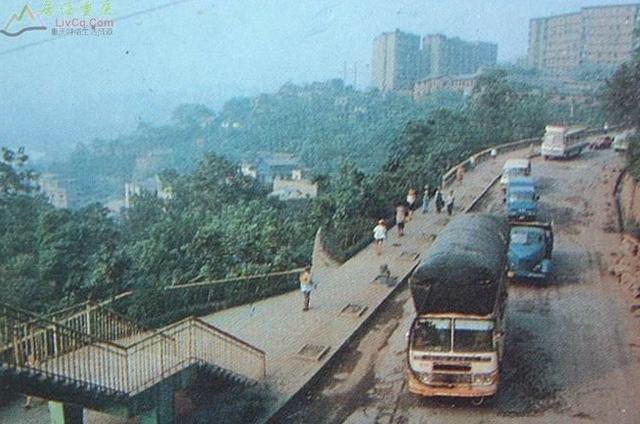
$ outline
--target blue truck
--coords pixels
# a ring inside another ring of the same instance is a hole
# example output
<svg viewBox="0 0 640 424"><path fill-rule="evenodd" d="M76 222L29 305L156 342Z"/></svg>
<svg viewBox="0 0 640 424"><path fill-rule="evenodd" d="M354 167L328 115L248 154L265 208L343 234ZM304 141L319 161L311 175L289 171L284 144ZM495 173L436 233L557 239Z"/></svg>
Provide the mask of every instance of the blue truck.
<svg viewBox="0 0 640 424"><path fill-rule="evenodd" d="M530 177L518 177L516 178L511 178L507 184L505 201L506 205L507 213L509 220L522 221L536 220L538 211L538 203L539 197L537 193L534 180Z"/></svg>
<svg viewBox="0 0 640 424"><path fill-rule="evenodd" d="M509 269L507 275L510 279L546 279L552 271L553 230L551 223L533 222L511 222L510 239L508 257Z"/></svg>

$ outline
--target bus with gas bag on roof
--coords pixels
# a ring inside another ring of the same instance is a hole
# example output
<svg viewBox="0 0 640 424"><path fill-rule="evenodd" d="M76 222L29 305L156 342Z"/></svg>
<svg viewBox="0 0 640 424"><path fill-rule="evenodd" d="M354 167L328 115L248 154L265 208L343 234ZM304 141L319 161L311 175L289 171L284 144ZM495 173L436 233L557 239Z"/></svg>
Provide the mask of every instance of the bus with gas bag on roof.
<svg viewBox="0 0 640 424"><path fill-rule="evenodd" d="M482 398L496 394L500 377L499 365L502 359L505 339L505 303L507 295L506 276L509 224L504 218L481 214L469 214L456 217L438 236L410 277L409 284L416 312L408 337L407 361L408 391L423 396L444 396Z"/></svg>

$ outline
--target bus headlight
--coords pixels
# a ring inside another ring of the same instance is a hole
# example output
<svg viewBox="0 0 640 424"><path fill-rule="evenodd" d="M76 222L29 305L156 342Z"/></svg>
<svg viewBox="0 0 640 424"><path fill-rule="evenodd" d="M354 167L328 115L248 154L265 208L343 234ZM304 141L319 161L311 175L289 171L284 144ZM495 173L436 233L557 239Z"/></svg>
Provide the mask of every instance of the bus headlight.
<svg viewBox="0 0 640 424"><path fill-rule="evenodd" d="M432 380L431 375L432 374L428 373L416 372L415 374L422 383L426 384L430 384Z"/></svg>
<svg viewBox="0 0 640 424"><path fill-rule="evenodd" d="M474 374L473 377L473 384L480 385L489 385L494 383L495 381L495 373L487 373L485 374Z"/></svg>

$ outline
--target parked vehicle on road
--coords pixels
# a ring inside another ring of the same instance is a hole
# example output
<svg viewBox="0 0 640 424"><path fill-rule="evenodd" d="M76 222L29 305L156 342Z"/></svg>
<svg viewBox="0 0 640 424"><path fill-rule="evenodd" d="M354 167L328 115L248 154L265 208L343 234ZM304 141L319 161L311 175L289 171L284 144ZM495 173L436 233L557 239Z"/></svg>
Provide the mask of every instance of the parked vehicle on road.
<svg viewBox="0 0 640 424"><path fill-rule="evenodd" d="M552 256L554 237L551 223L533 222L511 222L511 227L508 257L509 261L509 270L507 274L510 279L546 279L552 271Z"/></svg>
<svg viewBox="0 0 640 424"><path fill-rule="evenodd" d="M626 130L621 133L615 137L615 139L612 144L614 151L619 152L625 152L629 149L629 145L630 137L634 135L635 131L630 130Z"/></svg>
<svg viewBox="0 0 640 424"><path fill-rule="evenodd" d="M536 191L536 187L533 178L529 177L519 177L510 179L506 189L505 203L509 220L522 221L537 219L539 197Z"/></svg>
<svg viewBox="0 0 640 424"><path fill-rule="evenodd" d="M541 154L545 160L552 158L563 159L574 157L579 155L588 145L586 134L586 128L579 126L568 127L562 126L548 125L545 129L545 133L541 147Z"/></svg>
<svg viewBox="0 0 640 424"><path fill-rule="evenodd" d="M599 138L590 145L591 148L597 150L609 149L612 145L614 139L610 136L605 136Z"/></svg>
<svg viewBox="0 0 640 424"><path fill-rule="evenodd" d="M407 361L409 391L424 396L482 397L495 395L499 380L499 366L503 353L505 328L506 270L509 227L506 220L495 216L479 214L457 216L440 234L409 279L409 283L416 312L408 337Z"/></svg>
<svg viewBox="0 0 640 424"><path fill-rule="evenodd" d="M530 159L508 159L504 164L501 176L500 183L505 187L508 183L510 178L513 178L525 176L529 176L531 172L531 163Z"/></svg>

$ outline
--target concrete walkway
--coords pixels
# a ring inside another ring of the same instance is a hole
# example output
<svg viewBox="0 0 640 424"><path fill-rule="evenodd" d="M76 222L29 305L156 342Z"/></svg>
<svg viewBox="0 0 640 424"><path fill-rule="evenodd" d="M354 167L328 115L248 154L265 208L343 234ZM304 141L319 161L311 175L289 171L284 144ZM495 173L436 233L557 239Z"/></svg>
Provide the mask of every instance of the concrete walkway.
<svg viewBox="0 0 640 424"><path fill-rule="evenodd" d="M418 209L412 221L407 223L404 237L399 237L395 227L389 230L382 256L377 256L371 244L342 266L334 267L314 263L312 273L319 287L311 296L311 310L302 312L302 295L297 291L266 299L251 305L245 305L218 312L204 317L205 321L233 334L265 351L267 363L267 383L277 397L277 402L271 406L269 414L276 412L312 378L349 339L394 289L374 281L379 272L380 264L387 264L392 274L399 282L407 276L419 260L418 256L429 246L435 236L450 221L446 213L436 214L433 210L423 215ZM463 181L455 183L445 191L454 190L456 201L455 215L461 213L486 186L498 175L505 160L509 158L523 157L530 151L526 149L507 153L478 165L476 169L466 174ZM364 313L351 313L343 310L350 305Z"/></svg>

